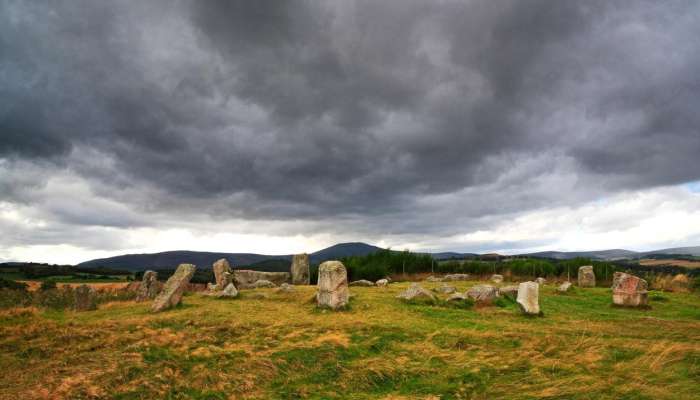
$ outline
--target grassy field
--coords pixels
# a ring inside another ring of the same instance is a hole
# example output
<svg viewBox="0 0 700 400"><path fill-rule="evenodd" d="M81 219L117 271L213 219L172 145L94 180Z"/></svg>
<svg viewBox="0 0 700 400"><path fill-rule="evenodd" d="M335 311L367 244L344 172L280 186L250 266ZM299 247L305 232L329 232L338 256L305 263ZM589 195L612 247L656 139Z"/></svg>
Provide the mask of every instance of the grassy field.
<svg viewBox="0 0 700 400"><path fill-rule="evenodd" d="M298 287L295 293L281 294L269 289L242 292L241 298L230 300L211 299L199 294L188 294L179 308L156 315L149 313L149 305L130 302L104 304L99 310L83 313L17 309L0 312L0 399L66 398L165 399L679 399L700 399L700 298L699 294L652 293L651 310L633 310L610 307L610 289L577 289L567 295L556 295L554 286L546 286L540 296L544 317L528 318L519 314L514 304L468 310L405 304L394 298L408 283L386 288L354 288L350 311L336 312L317 310L310 301L314 287ZM456 282L457 289L464 290L476 282ZM268 299L254 299L254 292L268 293Z"/></svg>

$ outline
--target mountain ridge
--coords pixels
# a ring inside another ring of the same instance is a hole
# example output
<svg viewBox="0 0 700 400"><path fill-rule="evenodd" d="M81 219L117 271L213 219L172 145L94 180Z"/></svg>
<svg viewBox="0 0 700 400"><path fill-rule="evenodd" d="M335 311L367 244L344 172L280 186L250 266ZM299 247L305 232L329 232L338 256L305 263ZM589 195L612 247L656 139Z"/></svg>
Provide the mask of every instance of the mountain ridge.
<svg viewBox="0 0 700 400"><path fill-rule="evenodd" d="M76 265L80 267L104 267L137 271L152 268L158 269L173 268L182 263L191 263L206 268L210 268L213 262L221 258L227 258L233 266L252 266L252 268L262 268L255 265L270 260L281 260L291 262L292 255L269 255L253 253L204 252L184 250L176 250L156 253L148 253L128 254L105 258L89 260ZM654 254L679 254L700 256L700 246L690 246L662 249L644 252L640 252L623 249L613 249L590 251L545 251L523 254L519 256L541 257L559 259L567 259L582 257L600 260L608 260L640 258ZM379 247L361 242L348 242L334 245L309 254L311 263L319 263L323 261L350 256L359 256L369 254L383 249ZM448 252L439 252L435 253L427 253L439 260L463 257L473 257L479 255L474 253Z"/></svg>

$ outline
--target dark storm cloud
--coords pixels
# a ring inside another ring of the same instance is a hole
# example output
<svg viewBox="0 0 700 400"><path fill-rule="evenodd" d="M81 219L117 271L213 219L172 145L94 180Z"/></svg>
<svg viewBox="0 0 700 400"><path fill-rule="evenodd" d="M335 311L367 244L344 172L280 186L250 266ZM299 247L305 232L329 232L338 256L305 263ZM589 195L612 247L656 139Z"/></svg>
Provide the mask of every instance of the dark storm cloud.
<svg viewBox="0 0 700 400"><path fill-rule="evenodd" d="M698 113L700 54L695 40L700 30L694 19L700 12L695 2L500 1L452 2L393 1L283 2L275 1L89 2L3 2L0 9L0 159L56 165L90 181L94 192L139 209L270 219L366 217L369 231L422 232L451 231L480 226L479 218L586 200L619 190L683 182L700 179L700 121ZM576 182L558 192L545 184L569 179ZM95 225L109 224L114 218L94 216ZM0 198L19 200L7 191ZM61 218L75 217L76 212L62 213Z"/></svg>

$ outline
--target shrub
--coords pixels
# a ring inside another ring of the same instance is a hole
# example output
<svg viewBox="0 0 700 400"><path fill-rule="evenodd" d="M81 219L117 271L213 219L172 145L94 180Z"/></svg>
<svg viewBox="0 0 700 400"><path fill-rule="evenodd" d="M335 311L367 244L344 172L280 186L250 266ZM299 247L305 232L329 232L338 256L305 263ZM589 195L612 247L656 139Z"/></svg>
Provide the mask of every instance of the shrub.
<svg viewBox="0 0 700 400"><path fill-rule="evenodd" d="M0 288L0 308L4 308L23 307L30 305L32 302L32 298L31 293L25 290L21 290L5 288Z"/></svg>
<svg viewBox="0 0 700 400"><path fill-rule="evenodd" d="M69 286L64 286L58 289L44 289L34 292L33 297L33 302L35 306L61 310L62 309L72 308L75 302L74 295L74 290Z"/></svg>
<svg viewBox="0 0 700 400"><path fill-rule="evenodd" d="M20 290L25 290L29 287L24 283L15 281L2 278L0 278L0 289L5 288L5 289Z"/></svg>

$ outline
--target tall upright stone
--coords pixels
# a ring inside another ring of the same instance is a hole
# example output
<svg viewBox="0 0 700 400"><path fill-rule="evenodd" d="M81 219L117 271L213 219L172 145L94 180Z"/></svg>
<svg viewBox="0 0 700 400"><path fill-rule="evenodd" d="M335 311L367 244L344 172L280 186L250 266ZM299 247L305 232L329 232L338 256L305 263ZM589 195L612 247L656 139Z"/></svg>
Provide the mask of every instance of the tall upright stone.
<svg viewBox="0 0 700 400"><path fill-rule="evenodd" d="M196 269L195 265L189 264L180 264L175 272L168 280L165 284L163 291L157 296L152 306L152 312L159 312L175 306L180 303L182 296Z"/></svg>
<svg viewBox="0 0 700 400"><path fill-rule="evenodd" d="M344 307L348 304L349 294L347 272L345 266L339 261L326 261L319 266L317 302L319 307L327 307L335 310Z"/></svg>
<svg viewBox="0 0 700 400"><path fill-rule="evenodd" d="M517 302L522 312L528 315L540 315L539 298L539 283L530 281L520 283L518 287Z"/></svg>
<svg viewBox="0 0 700 400"><path fill-rule="evenodd" d="M631 307L642 307L647 306L648 302L647 283L645 280L629 274L620 272L615 272L613 280L613 285L612 289L613 293L613 302L615 305Z"/></svg>
<svg viewBox="0 0 700 400"><path fill-rule="evenodd" d="M232 284L233 277L231 268L229 263L227 259L223 258L215 262L212 267L215 279L216 287L218 290L222 290L226 288L230 282Z"/></svg>
<svg viewBox="0 0 700 400"><path fill-rule="evenodd" d="M581 266L578 271L578 283L579 287L596 287L596 280L593 268L593 266Z"/></svg>
<svg viewBox="0 0 700 400"><path fill-rule="evenodd" d="M309 257L307 253L293 255L291 269L291 277L293 285L310 285L310 268Z"/></svg>
<svg viewBox="0 0 700 400"><path fill-rule="evenodd" d="M162 288L162 284L157 280L157 272L151 270L147 270L144 274L141 282L137 291L136 301L141 302L154 299Z"/></svg>
<svg viewBox="0 0 700 400"><path fill-rule="evenodd" d="M74 297L75 303L74 307L76 311L86 311L93 310L97 309L96 296L95 290L91 287L85 284L83 284L76 288L74 292Z"/></svg>

